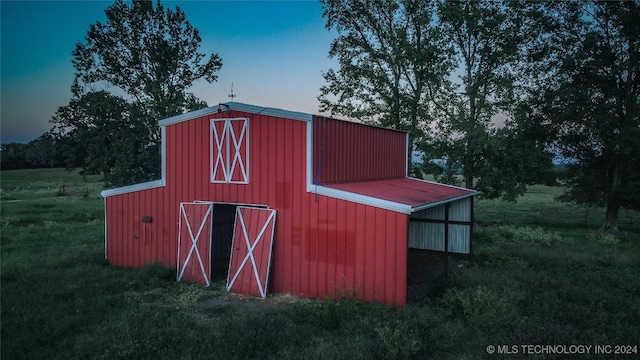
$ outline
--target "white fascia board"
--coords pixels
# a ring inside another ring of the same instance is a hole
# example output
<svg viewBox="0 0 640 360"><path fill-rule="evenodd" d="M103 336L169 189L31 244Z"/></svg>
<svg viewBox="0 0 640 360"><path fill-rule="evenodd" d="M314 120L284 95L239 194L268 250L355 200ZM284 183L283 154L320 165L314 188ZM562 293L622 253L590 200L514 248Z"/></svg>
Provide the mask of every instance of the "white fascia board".
<svg viewBox="0 0 640 360"><path fill-rule="evenodd" d="M481 193L482 192L476 190L458 186L441 183L427 180L409 177L412 180L424 182L441 186L443 186L457 189L469 191L471 192L471 196L480 195Z"/></svg>
<svg viewBox="0 0 640 360"><path fill-rule="evenodd" d="M406 214L410 214L412 211L412 207L408 205L386 200L376 198L355 193L339 190L318 185L318 186L313 185L311 192L317 194L348 201L385 209Z"/></svg>
<svg viewBox="0 0 640 360"><path fill-rule="evenodd" d="M305 113L253 105L235 102L230 102L225 104L221 104L190 112L178 115L158 121L158 125L162 127L193 119L193 118L205 116L222 112L227 110L231 110L261 115L273 116L302 121L311 122L313 118L312 114Z"/></svg>
<svg viewBox="0 0 640 360"><path fill-rule="evenodd" d="M218 105L178 115L165 119L158 121L158 126L163 127L185 121L190 120L197 117L205 116L217 113L226 110L223 106Z"/></svg>
<svg viewBox="0 0 640 360"><path fill-rule="evenodd" d="M258 106L235 102L231 102L220 105L223 110L229 109L230 110L252 113L258 115L264 115L284 118L302 121L311 122L313 118L313 114L311 114L267 107Z"/></svg>
<svg viewBox="0 0 640 360"><path fill-rule="evenodd" d="M128 193L138 191L151 189L164 186L164 180L155 180L153 181L145 182L117 188L105 190L101 192L101 196L106 197Z"/></svg>
<svg viewBox="0 0 640 360"><path fill-rule="evenodd" d="M479 192L473 192L475 193L471 193L452 198L449 198L439 201L418 206L412 208L410 212L415 212L442 205L448 203L456 202L456 201L471 197L478 195L479 195Z"/></svg>
<svg viewBox="0 0 640 360"><path fill-rule="evenodd" d="M410 178L413 180L424 182L437 185L442 186L463 190L470 191L469 193L435 202L422 205L412 208L412 212L414 212L438 206L447 203L453 202L470 197L476 196L481 194L481 192L475 190L457 186L446 184L415 178Z"/></svg>

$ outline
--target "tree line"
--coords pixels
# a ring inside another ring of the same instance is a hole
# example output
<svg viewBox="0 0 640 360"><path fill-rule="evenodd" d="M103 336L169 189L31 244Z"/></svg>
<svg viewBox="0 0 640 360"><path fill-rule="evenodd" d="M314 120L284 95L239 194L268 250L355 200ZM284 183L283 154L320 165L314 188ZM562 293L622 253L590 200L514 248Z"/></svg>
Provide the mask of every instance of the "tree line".
<svg viewBox="0 0 640 360"><path fill-rule="evenodd" d="M414 172L434 174L440 181L455 183L458 176L462 175L462 185L482 191L484 197L513 200L550 167L554 156L567 160L568 175L564 180L568 190L560 199L607 207L603 230L617 230L619 208L640 209L640 21L640 1L498 1L322 0L327 29L335 29L339 35L332 43L329 55L338 60L339 68L323 73L327 84L321 88L322 109L335 114L408 131L412 148L424 153L423 166Z"/></svg>
<svg viewBox="0 0 640 360"><path fill-rule="evenodd" d="M326 28L338 32L327 54L338 61L338 67L324 72L325 85L320 88L320 110L344 118L351 118L409 132L411 150L418 150L425 156L421 165L409 164L415 177L430 174L442 181L480 190L484 197L514 200L531 184L549 177L554 157L566 160L565 193L562 200L607 207L603 230L616 230L619 208L640 209L640 75L640 1L563 1L321 0ZM199 51L201 38L179 7L165 9L160 1L116 1L106 9L107 23L92 23L83 41L78 42L72 56L75 73L70 103L60 107L52 119L53 129L27 147L43 149L49 146L50 162L101 174L109 186L126 185L159 177L160 161L158 120L207 106L187 89L198 79L214 82L223 62L217 54L207 56ZM19 146L2 147L2 168L11 162L4 160L20 152Z"/></svg>

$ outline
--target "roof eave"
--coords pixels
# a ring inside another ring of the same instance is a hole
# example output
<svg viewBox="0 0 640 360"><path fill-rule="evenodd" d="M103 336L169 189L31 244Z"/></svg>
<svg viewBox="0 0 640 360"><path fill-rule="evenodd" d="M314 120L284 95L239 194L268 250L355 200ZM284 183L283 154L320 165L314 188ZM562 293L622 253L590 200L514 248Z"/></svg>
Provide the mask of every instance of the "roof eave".
<svg viewBox="0 0 640 360"><path fill-rule="evenodd" d="M438 201L417 206L411 208L411 213L442 205L448 203L454 202L481 194L482 192L474 191L467 194L462 195L450 198L444 199Z"/></svg>
<svg viewBox="0 0 640 360"><path fill-rule="evenodd" d="M279 117L307 122L311 122L313 118L312 114L267 107L258 106L235 102L229 102L182 114L158 121L158 125L162 127L190 120L195 118L220 113L229 110L261 115Z"/></svg>

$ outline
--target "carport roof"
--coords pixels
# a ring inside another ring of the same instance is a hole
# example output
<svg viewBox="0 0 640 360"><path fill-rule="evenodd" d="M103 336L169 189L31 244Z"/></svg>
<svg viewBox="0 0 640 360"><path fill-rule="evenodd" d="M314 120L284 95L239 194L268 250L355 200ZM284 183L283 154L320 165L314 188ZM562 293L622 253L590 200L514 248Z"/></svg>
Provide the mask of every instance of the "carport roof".
<svg viewBox="0 0 640 360"><path fill-rule="evenodd" d="M422 180L408 177L397 178L378 180L325 184L321 187L332 190L342 194L341 198L349 198L348 194L353 194L356 196L379 200L385 204L391 205L395 204L398 211L409 213L432 207L473 196L478 195L479 192L469 189ZM381 206L387 208L391 208L388 206Z"/></svg>

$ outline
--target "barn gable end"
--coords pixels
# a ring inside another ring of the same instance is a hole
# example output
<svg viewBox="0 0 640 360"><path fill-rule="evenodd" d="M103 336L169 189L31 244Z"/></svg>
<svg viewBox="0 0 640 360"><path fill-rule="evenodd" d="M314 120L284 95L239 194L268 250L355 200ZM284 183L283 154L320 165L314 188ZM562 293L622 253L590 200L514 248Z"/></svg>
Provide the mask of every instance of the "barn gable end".
<svg viewBox="0 0 640 360"><path fill-rule="evenodd" d="M428 230L415 230L416 219L425 217L421 211L472 197L477 192L406 178L407 133L288 111L237 103L227 103L159 121L162 134L162 176L160 180L104 191L106 224L105 251L107 260L114 265L140 267L153 261L174 267L178 266L178 227L181 203L198 201L213 203L213 251L231 252L230 245L218 243L230 225L216 224L240 204L277 211L274 234L269 291L304 297L320 298L345 291L357 294L360 300L402 305L406 302L408 233L437 233L438 218ZM437 248L437 240L430 240L429 246ZM469 201L459 206L473 206Z"/></svg>

